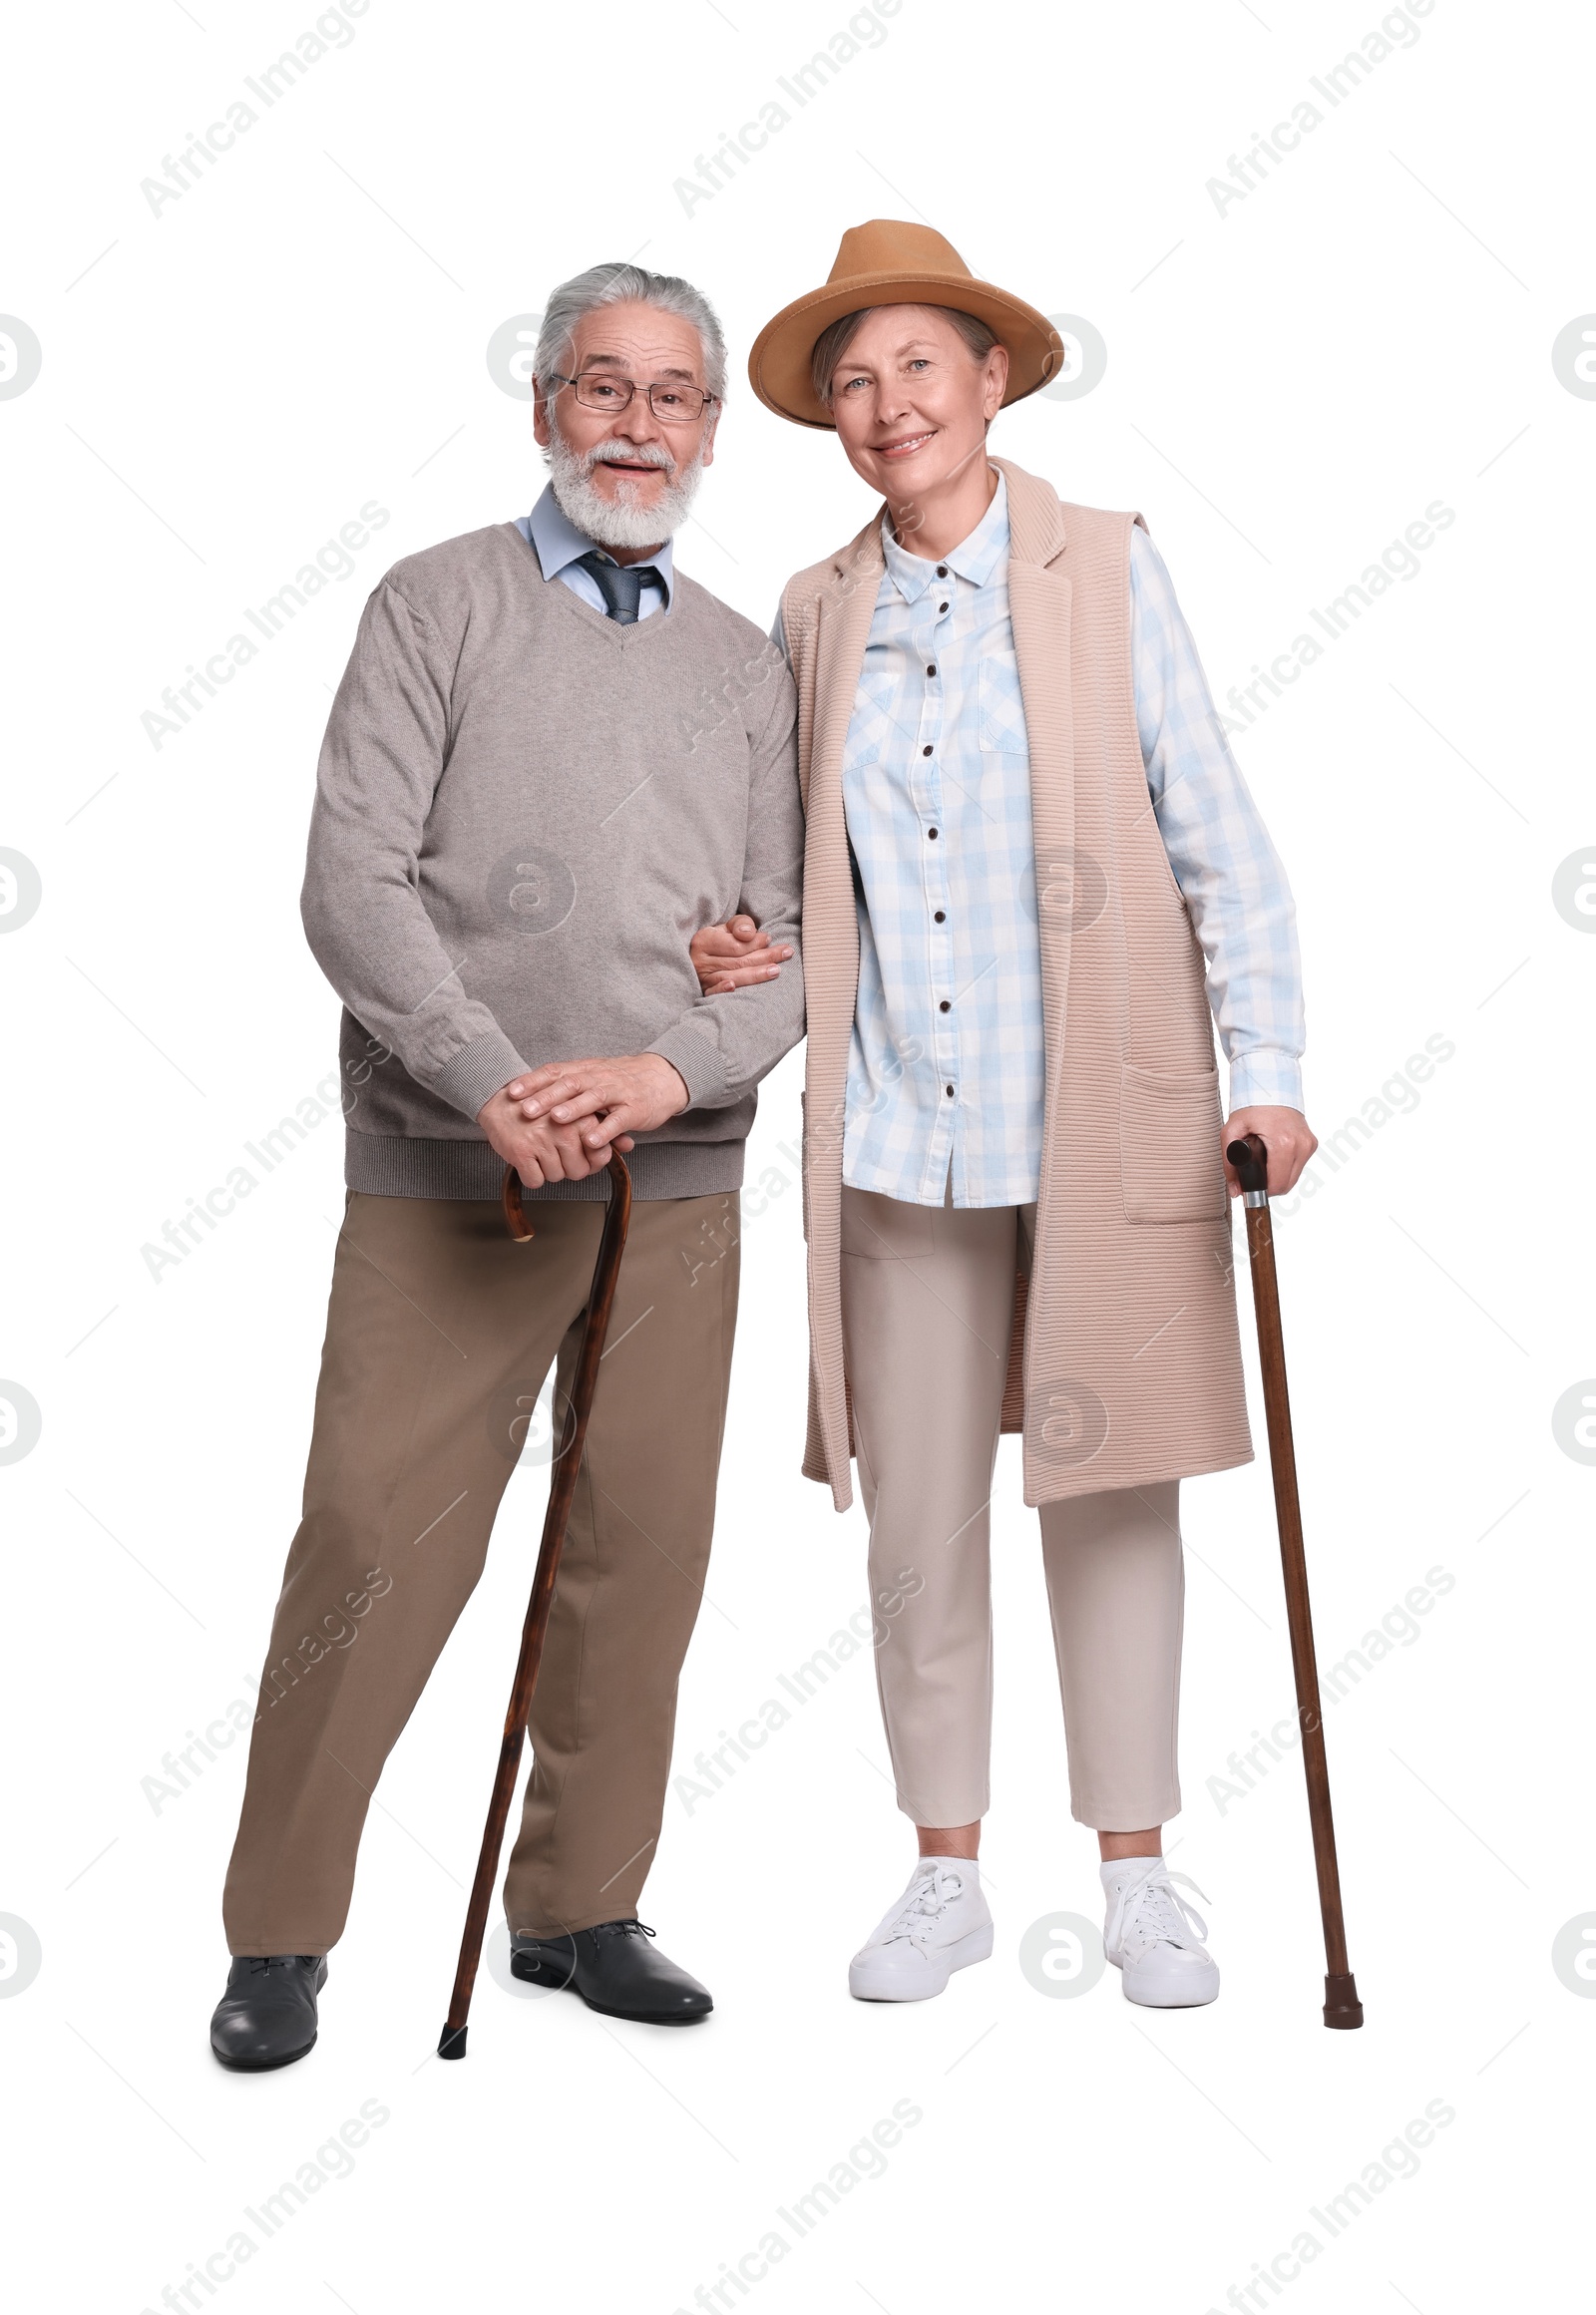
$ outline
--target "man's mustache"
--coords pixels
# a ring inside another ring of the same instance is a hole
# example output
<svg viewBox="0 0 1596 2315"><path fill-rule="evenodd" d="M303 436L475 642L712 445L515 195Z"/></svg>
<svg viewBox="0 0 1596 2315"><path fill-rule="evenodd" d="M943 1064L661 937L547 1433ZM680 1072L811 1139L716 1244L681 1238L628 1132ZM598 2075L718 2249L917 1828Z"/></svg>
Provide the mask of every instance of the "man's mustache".
<svg viewBox="0 0 1596 2315"><path fill-rule="evenodd" d="M590 475L598 464L618 460L634 465L645 465L671 472L675 472L676 462L663 444L626 444L612 438L578 454L583 474Z"/></svg>

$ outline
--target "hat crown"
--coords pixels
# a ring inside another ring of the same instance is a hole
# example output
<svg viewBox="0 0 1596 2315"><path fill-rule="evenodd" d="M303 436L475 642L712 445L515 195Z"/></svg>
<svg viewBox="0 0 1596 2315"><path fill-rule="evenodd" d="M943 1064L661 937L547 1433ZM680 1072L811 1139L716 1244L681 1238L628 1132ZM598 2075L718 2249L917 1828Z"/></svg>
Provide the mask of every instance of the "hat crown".
<svg viewBox="0 0 1596 2315"><path fill-rule="evenodd" d="M929 225L879 217L844 231L826 284L797 298L766 323L750 349L748 374L757 398L776 413L806 426L830 429L835 425L831 409L814 391L811 369L814 348L822 332L847 315L884 305L926 305L966 313L988 325L1009 356L1005 403L1033 392L1057 372L1063 358L1062 340L1050 319L1010 293L975 276L951 242Z"/></svg>
<svg viewBox="0 0 1596 2315"><path fill-rule="evenodd" d="M971 279L970 270L951 242L929 225L890 219L874 219L844 231L827 285L863 277L896 272L946 274Z"/></svg>

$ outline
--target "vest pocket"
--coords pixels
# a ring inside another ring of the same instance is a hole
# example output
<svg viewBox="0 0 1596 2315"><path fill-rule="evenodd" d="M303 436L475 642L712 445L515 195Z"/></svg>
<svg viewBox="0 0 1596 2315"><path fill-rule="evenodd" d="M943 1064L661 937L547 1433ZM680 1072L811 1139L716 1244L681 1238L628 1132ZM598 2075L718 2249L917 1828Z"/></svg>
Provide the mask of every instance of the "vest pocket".
<svg viewBox="0 0 1596 2315"><path fill-rule="evenodd" d="M1226 1213L1226 1190L1220 1148L1222 1126L1217 1068L1180 1074L1150 1071L1126 1062L1121 1069L1120 1144L1123 1209L1132 1224L1160 1224L1218 1220Z"/></svg>

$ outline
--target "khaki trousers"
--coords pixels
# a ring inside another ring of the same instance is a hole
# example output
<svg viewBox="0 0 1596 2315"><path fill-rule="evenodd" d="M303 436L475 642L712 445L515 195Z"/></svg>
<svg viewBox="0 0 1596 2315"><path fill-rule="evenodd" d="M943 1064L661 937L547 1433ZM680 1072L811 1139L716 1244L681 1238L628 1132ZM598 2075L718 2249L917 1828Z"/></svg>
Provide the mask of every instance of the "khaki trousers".
<svg viewBox="0 0 1596 2315"><path fill-rule="evenodd" d="M481 1572L499 1501L524 1447L547 1369L558 1357L553 1452L557 1452L604 1209L595 1203L534 1203L535 1240L515 1245L495 1203L350 1195L336 1256L301 1522L288 1556L253 1733L244 1804L223 1900L233 1954L323 1953L344 1930L361 1830L380 1771ZM678 1674L698 1611L710 1544L737 1301L739 1204L735 1195L635 1203L530 1724L534 1763L504 1893L512 1930L549 1934L633 1915L659 1832L672 1742ZM520 1615L503 1637L503 1688L484 1698L482 1728L461 1737L462 1841L475 1846L502 1697L509 1693Z"/></svg>
<svg viewBox="0 0 1596 2315"><path fill-rule="evenodd" d="M988 1518L1011 1326L1016 1254L1027 1255L1035 1208L926 1208L845 1187L841 1196L842 1314L861 1491L870 1523L870 1585L876 1620L878 1686L900 1808L920 1826L956 1827L978 1820L989 1808L993 1645ZM1073 1816L1097 1829L1131 1831L1159 1825L1180 1810L1176 1749L1184 1587L1176 1480L1043 1506L1040 1515L1043 1557L1064 1712Z"/></svg>

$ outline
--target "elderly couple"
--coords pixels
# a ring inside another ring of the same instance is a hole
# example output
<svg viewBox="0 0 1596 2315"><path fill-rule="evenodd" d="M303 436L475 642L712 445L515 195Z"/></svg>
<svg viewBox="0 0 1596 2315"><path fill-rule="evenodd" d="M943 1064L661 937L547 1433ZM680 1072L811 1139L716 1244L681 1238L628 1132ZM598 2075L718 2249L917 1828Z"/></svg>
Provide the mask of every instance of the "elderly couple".
<svg viewBox="0 0 1596 2315"><path fill-rule="evenodd" d="M924 2000L994 1947L978 1860L993 1711L988 1514L999 1431L1023 1433L1024 1500L1038 1507L1076 1818L1099 1832L1108 1950L1131 2001L1172 2008L1213 2001L1219 1972L1161 1854L1161 1826L1179 1807L1176 1731L1183 1595L1178 1482L1250 1456L1232 1280L1224 1141L1256 1131L1284 1192L1316 1146L1300 1108L1301 997L1292 905L1281 868L1224 740L1165 567L1136 516L1061 503L1050 483L988 454L994 418L1056 372L1061 341L1039 312L976 277L931 229L881 220L848 231L827 284L785 307L752 347L752 388L780 417L834 435L879 504L855 539L788 582L771 641L676 568L671 547L713 454L726 383L723 334L705 297L683 280L603 263L553 292L537 350L536 432L551 478L532 512L404 559L370 596L323 743L302 908L312 950L343 1001L342 1064L358 1087L303 1504L276 1611L224 1905L232 1967L211 2035L224 2066L266 2071L307 2053L373 1787L482 1569L495 1515L551 1363L563 1403L597 1249L611 1149L628 1153L637 1197L531 1722L533 1767L505 1890L514 1973L620 2018L677 2025L709 2013L709 1991L660 1952L636 1911L661 1826L679 1674L705 1580L737 1307L737 1194L761 1076L808 1030L804 1169L811 1347L807 1471L846 1509L857 1460L879 1618L878 1685L900 1807L918 1830L919 1861L848 1972L860 2000ZM509 1240L497 1200L508 1164L538 1210L532 1246ZM1223 1132L1210 1007L1228 1057L1231 1116Z"/></svg>

